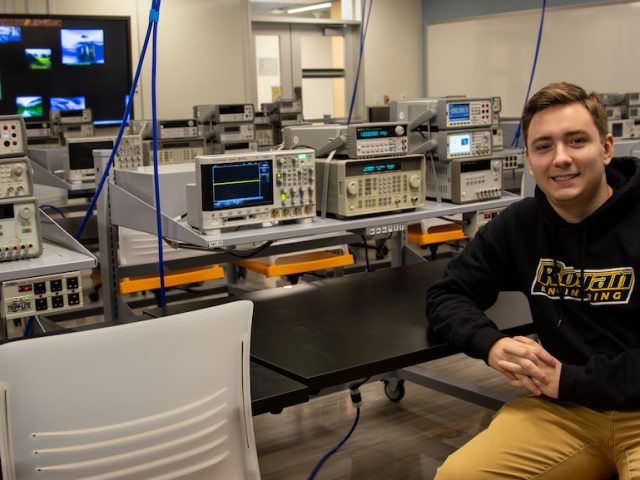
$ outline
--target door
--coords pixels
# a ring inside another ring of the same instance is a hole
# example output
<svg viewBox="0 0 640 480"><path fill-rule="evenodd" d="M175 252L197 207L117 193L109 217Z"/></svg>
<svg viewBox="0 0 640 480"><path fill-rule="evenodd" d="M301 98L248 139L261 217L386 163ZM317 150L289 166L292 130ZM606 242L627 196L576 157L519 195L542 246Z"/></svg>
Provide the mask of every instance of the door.
<svg viewBox="0 0 640 480"><path fill-rule="evenodd" d="M306 121L343 120L347 117L351 98L357 65L357 46L358 24L321 25L317 24L293 24L253 22L253 32L255 44L258 104L272 102L279 97L285 99L298 97L302 99L303 115ZM364 96L362 72L361 72L355 110L360 117L364 116L363 100Z"/></svg>

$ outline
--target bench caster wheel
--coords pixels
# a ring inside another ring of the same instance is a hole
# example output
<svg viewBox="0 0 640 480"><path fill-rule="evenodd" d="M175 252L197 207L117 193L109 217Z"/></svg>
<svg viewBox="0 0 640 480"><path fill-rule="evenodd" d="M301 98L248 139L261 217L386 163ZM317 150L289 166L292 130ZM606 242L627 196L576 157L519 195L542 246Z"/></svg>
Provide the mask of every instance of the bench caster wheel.
<svg viewBox="0 0 640 480"><path fill-rule="evenodd" d="M384 392L388 399L394 402L398 402L403 398L405 394L404 381L398 381L395 386L391 385L391 382L385 380L384 385Z"/></svg>
<svg viewBox="0 0 640 480"><path fill-rule="evenodd" d="M296 285L299 283L300 275L298 274L289 274L291 275L286 275L286 279L290 282L291 285Z"/></svg>
<svg viewBox="0 0 640 480"><path fill-rule="evenodd" d="M247 270L246 267L238 266L236 268L236 275L238 279L242 279L246 278L247 274Z"/></svg>

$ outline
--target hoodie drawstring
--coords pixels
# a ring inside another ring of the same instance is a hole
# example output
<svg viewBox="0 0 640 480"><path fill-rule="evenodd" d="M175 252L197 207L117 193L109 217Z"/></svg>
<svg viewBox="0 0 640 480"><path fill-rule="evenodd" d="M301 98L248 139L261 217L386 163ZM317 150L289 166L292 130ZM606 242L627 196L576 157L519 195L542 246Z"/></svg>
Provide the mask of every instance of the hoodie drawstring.
<svg viewBox="0 0 640 480"><path fill-rule="evenodd" d="M580 304L582 305L584 304L585 296L584 270L584 260L586 248L586 243L587 235L586 228L581 230L581 245L579 253L580 277Z"/></svg>
<svg viewBox="0 0 640 480"><path fill-rule="evenodd" d="M560 306L559 319L556 327L560 327L564 314L565 303L564 298L564 292L561 286L560 273L560 268L558 264L556 252L556 247L558 243L559 232L557 226L554 225L553 232L551 239L551 252L554 265L554 271L557 285L560 297Z"/></svg>
<svg viewBox="0 0 640 480"><path fill-rule="evenodd" d="M560 268L558 264L555 248L557 244L559 235L557 227L553 229L551 251L554 265L555 277L558 288L560 299L560 309L557 327L560 326L564 317L565 309L565 293L562 287L560 277ZM578 263L580 271L579 283L580 301L582 307L584 304L586 295L585 288L584 261L586 249L587 237L586 227L581 230L581 236Z"/></svg>

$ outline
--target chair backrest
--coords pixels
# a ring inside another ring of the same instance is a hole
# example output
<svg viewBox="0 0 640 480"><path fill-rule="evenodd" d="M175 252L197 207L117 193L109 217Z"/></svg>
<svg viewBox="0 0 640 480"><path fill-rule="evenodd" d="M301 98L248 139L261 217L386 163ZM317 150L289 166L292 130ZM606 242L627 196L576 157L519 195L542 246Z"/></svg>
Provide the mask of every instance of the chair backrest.
<svg viewBox="0 0 640 480"><path fill-rule="evenodd" d="M240 301L192 312L106 328L17 341L0 346L0 455L4 480L135 479L255 479L260 478L252 424L249 383L249 343L253 303Z"/></svg>

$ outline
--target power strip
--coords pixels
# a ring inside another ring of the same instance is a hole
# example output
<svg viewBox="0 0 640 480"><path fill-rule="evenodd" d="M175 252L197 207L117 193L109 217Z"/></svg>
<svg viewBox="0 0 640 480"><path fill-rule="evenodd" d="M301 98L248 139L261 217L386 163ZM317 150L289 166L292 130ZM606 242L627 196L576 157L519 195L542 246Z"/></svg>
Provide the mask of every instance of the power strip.
<svg viewBox="0 0 640 480"><path fill-rule="evenodd" d="M83 306L81 276L79 271L20 279L3 282L1 287L0 312L5 319L11 319L50 313L57 313L74 309Z"/></svg>

